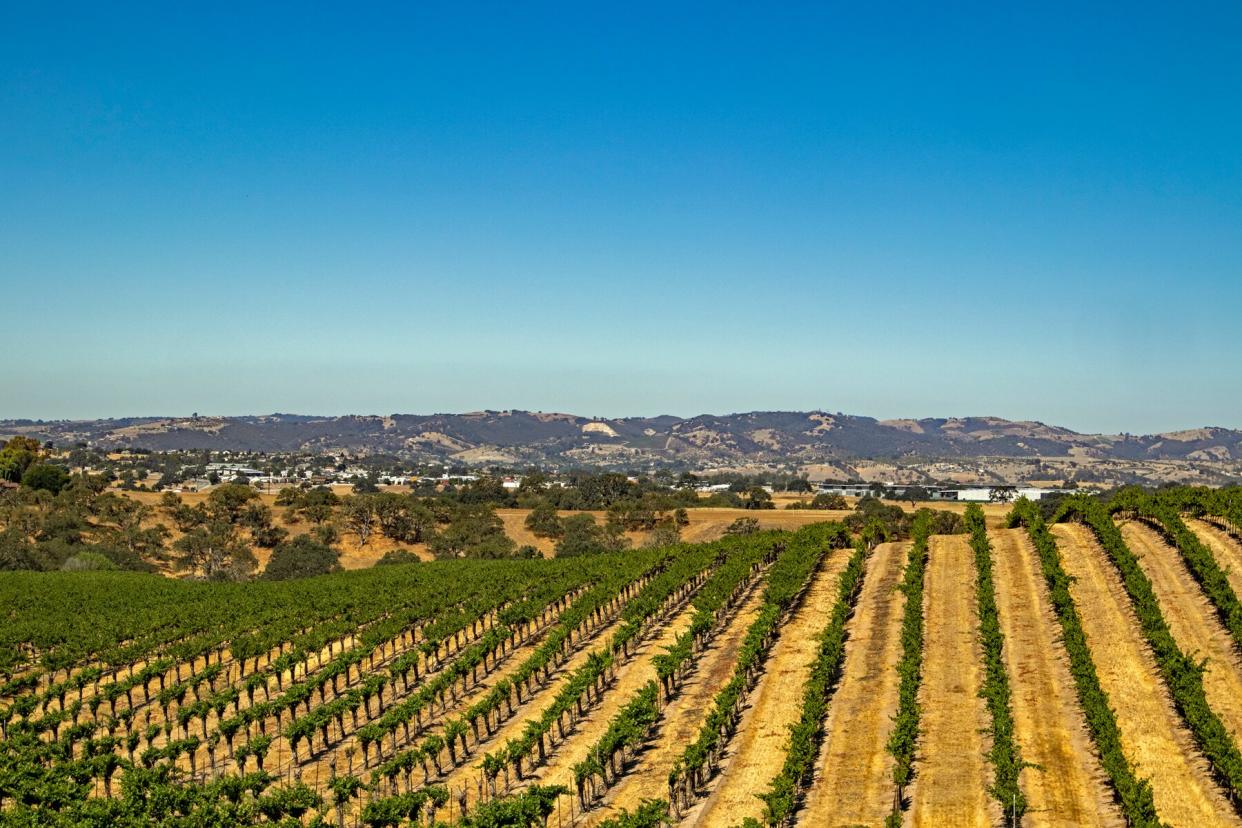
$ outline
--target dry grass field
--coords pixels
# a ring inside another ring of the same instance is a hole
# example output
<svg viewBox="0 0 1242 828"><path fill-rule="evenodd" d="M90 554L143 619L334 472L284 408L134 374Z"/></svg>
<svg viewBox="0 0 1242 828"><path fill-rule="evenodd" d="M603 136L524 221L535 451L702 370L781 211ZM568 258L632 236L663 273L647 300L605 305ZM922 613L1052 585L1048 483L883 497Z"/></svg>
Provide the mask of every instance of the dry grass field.
<svg viewBox="0 0 1242 828"><path fill-rule="evenodd" d="M698 508L688 510L689 524L682 531L683 541L695 543L714 540L722 536L726 528L739 517L755 518L763 529L792 530L811 523L841 519L850 511L786 509L787 504L810 497L779 493L773 497L777 508L769 510L749 510L737 508ZM433 556L424 544L397 543L376 533L362 546L351 533L344 532L337 546L341 552L341 566L346 569L359 569L371 566L387 552L398 548L409 549L425 560L434 560ZM530 510L501 508L495 511L504 523L505 532L516 544L533 546L547 557L554 555L555 540L535 536L523 524ZM291 520L287 508L275 505L275 493L260 492L259 499L273 510L275 524L295 535L307 533L311 527L307 522ZM908 511L928 507L961 513L967 508L965 503L918 503L900 502L900 506ZM982 504L989 524L999 526L1009 508L1003 504ZM161 494L153 492L123 492L117 492L152 506L157 506ZM182 493L181 498L191 506L206 501L206 492ZM644 532L630 532L626 534L633 546L641 545L648 535ZM271 551L257 546L254 551L261 567L265 566ZM606 519L606 512L590 512L600 524ZM350 486L336 486L335 491L341 495L349 494ZM151 522L168 522L156 516ZM568 517L575 512L562 512L561 517ZM850 498L851 507L857 499Z"/></svg>
<svg viewBox="0 0 1242 828"><path fill-rule="evenodd" d="M684 541L697 543L718 539L733 521L741 517L755 517L763 529L794 529L812 523L828 520L838 520L849 511L787 510L782 507L797 498L779 493L775 498L778 508L770 510L752 510L729 508L701 508L688 510L690 522L682 531ZM397 543L376 533L362 546L354 535L344 532L337 547L341 550L341 566L346 569L359 569L371 566L386 552L398 548L409 549L425 560L434 560L433 556L424 544ZM523 524L530 510L501 508L495 511L504 523L505 533L518 545L532 545L549 558L554 554L555 540L535 536ZM291 521L287 508L275 505L276 494L260 492L259 499L273 510L275 524L295 535L307 533L311 527L304 521ZM121 492L117 492L152 506L157 505L161 494L153 492ZM187 504L193 506L206 500L207 492L192 492L180 495ZM648 534L644 532L628 532L627 536L633 545L641 545ZM265 565L270 551L257 546L254 551L261 567ZM590 512L600 524L607 518L604 511ZM339 495L349 494L350 486L339 486L334 488ZM566 511L560 513L563 518L579 513ZM157 516L150 522L169 522Z"/></svg>

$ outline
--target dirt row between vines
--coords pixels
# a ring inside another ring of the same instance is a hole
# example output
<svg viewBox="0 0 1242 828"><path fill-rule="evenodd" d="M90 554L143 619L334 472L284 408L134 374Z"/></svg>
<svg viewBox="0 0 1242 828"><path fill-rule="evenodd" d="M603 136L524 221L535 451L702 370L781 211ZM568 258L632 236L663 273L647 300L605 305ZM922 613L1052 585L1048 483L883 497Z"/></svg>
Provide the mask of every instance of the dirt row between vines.
<svg viewBox="0 0 1242 828"><path fill-rule="evenodd" d="M429 783L443 785L449 789L454 812L458 807L459 792L465 792L468 812L476 808L487 792L479 762L484 753L499 750L509 740L521 735L528 721L536 719L553 700L576 670L587 661L591 653L610 640L613 634L624 622L619 615L593 633L589 639L575 639L575 653L550 676L550 680L514 708L514 713L489 736L481 728L482 742L471 745L464 762L440 775L433 775ZM680 631L688 627L692 609L687 603L653 631L657 641L671 643L670 628L676 627ZM538 770L528 772L525 783L515 786L515 791L532 781L538 782L539 774L556 761L560 751L575 742L584 723L595 720L596 712L589 712L569 735L565 743L551 747L548 765ZM617 670L617 682L610 686L605 703L609 701L635 660L650 654L651 638L645 643L631 648L631 658ZM445 719L465 709L474 699L461 701L444 714L436 714L438 720L435 726L427 729L427 733L440 731ZM529 652L505 671L486 678L480 695L488 691L495 682L515 672ZM415 788L421 784L421 771L414 771ZM560 804L568 811L571 806L570 797ZM502 783L506 777L503 773L498 780Z"/></svg>
<svg viewBox="0 0 1242 828"><path fill-rule="evenodd" d="M706 798L683 815L682 825L733 825L748 817L761 818L763 807L757 795L767 789L768 782L782 769L790 728L799 719L802 690L819 647L817 635L829 621L836 598L840 574L852 554L852 549L839 549L831 552L813 578L801 605L780 628L779 637L768 657L762 676L752 692L719 774Z"/></svg>
<svg viewBox="0 0 1242 828"><path fill-rule="evenodd" d="M1084 826L1115 828L1125 825L1113 800L1086 727L1084 714L1079 706L1069 665L1037 553L1024 529L1003 529L990 531L994 552L994 574L1000 623L1005 637L1004 658L1011 685L1015 738L1024 760L1033 766L1022 769L1019 783L1028 800L1028 813L1024 824L1032 828Z"/></svg>
<svg viewBox="0 0 1242 828"><path fill-rule="evenodd" d="M731 677L747 630L762 609L765 578L755 578L749 591L707 647L697 655L697 666L674 697L665 704L652 739L637 752L631 765L583 824L593 825L624 810L633 811L647 798L667 798L669 773L688 745L697 737L699 729L712 707L714 696Z"/></svg>
<svg viewBox="0 0 1242 828"><path fill-rule="evenodd" d="M1183 521L1211 551L1219 566L1226 571L1228 580L1235 593L1242 597L1242 545L1226 530L1214 523L1187 517Z"/></svg>
<svg viewBox="0 0 1242 828"><path fill-rule="evenodd" d="M453 701L451 695L445 710L434 704L422 716L423 727L410 742L400 745L399 750L408 750L428 735L441 732L445 721L468 708L470 704L484 696L496 682L515 673L524 661L532 655L559 621L559 613L548 618L543 626L526 641L505 653L489 675L481 676L479 683L462 692L460 680L455 683L457 687L457 700ZM327 750L310 757L304 757L298 768L305 782L318 786L332 777L334 761L337 772L343 773L350 765L350 753L356 754L353 764L356 772L362 768L361 753L357 731L336 740ZM394 683L385 685L383 692L385 710L403 701L419 691L427 679L410 685L406 693L400 693ZM285 768L292 759L287 739L282 736L273 742L270 756L278 762L276 767ZM447 669L452 663L451 658L443 663L443 669ZM388 745L389 739L386 735L383 742ZM380 717L372 717L367 721L372 721Z"/></svg>
<svg viewBox="0 0 1242 828"><path fill-rule="evenodd" d="M548 682L525 700L503 724L489 737L483 730L484 741L471 749L476 755L455 769L438 783L447 786L456 798L458 791L464 788L467 794L467 808L471 811L476 807L484 787L483 775L478 763L484 753L498 751L510 740L521 736L529 720L536 719L550 705L574 673L585 664L592 653L610 640L624 620L619 616L604 626L589 640L579 645L575 653L553 673Z"/></svg>
<svg viewBox="0 0 1242 828"><path fill-rule="evenodd" d="M1208 766L1176 711L1160 677L1118 573L1087 527L1079 524L1059 524L1050 528L1057 541L1065 571L1076 581L1070 586L1101 681L1115 711L1125 752L1139 775L1151 781L1157 810L1162 820L1176 826L1239 825L1231 805L1210 777Z"/></svg>
<svg viewBox="0 0 1242 828"><path fill-rule="evenodd" d="M274 737L263 766L265 770L278 776L295 776L300 771L309 785L330 778L329 757L338 753L345 758L339 768L349 767L347 744L355 747L356 731L344 736L333 730L333 746L325 753L304 756L302 763L294 767L291 747L277 716L269 714L267 734ZM423 637L415 635L410 644L402 644L394 650L387 649L394 639L388 639L384 645L384 655L377 657L374 669L357 663L353 679L343 683L340 693L330 690L327 699L329 703L362 684L369 672L381 672L403 655L416 651ZM319 653L312 666L309 659L282 673L283 684L270 675L267 680L270 700L277 700L296 682L316 672L334 659L332 654L326 646ZM199 772L209 769L214 775L235 767L235 763L222 748L217 751L215 764L210 764L204 744L196 751ZM473 645L490 628L485 626L476 635L467 630L462 640L444 655L441 665L446 666L463 651ZM405 694L399 694L395 685L386 685L380 693L386 706L399 701L422 684L421 680ZM222 718L213 710L208 716L207 727L209 734L217 732ZM241 712L265 700L256 694L252 703L245 694L246 702L239 704L235 711ZM419 657L419 669L425 680L429 672L427 656ZM190 768L188 756L183 754L176 764L188 773ZM489 610L485 616L493 627L496 622L498 610ZM361 641L355 635L345 639L351 649ZM244 728L235 741L238 747L247 741ZM323 773L315 766L322 755ZM166 744L170 738L166 736L155 744ZM371 719L359 714L360 724ZM257 765L254 759L249 759L246 766ZM545 629L535 634L540 636L546 633ZM368 652L378 652L379 648L373 648ZM347 650L341 649L336 655L340 655Z"/></svg>
<svg viewBox="0 0 1242 828"><path fill-rule="evenodd" d="M618 669L614 680L597 705L578 721L575 728L549 757L547 762L526 775L525 784L564 784L572 793L575 789L573 766L584 760L593 746L603 734L619 710L650 680L656 680L656 671L651 662L651 656L672 646L677 636L688 629L694 612L693 606L687 604L655 635L649 637L634 649L628 661ZM568 814L577 809L576 794L572 794L563 798L560 807Z"/></svg>
<svg viewBox="0 0 1242 828"><path fill-rule="evenodd" d="M991 768L985 756L990 744L984 733L989 718L980 692L983 676L975 585L974 554L965 535L931 536L926 577L924 613L926 627L923 676L919 695L921 714L914 782L909 792L911 807L908 821L917 826L992 826L1000 821L1000 811L987 791L991 781Z"/></svg>
<svg viewBox="0 0 1242 828"><path fill-rule="evenodd" d="M895 667L900 654L900 627L905 600L897 589L907 558L909 543L888 543L877 546L868 560L867 570L855 612L848 625L849 632L841 680L830 703L816 775L797 823L805 828L883 824L893 801L892 759L885 749L897 707L898 678Z"/></svg>
<svg viewBox="0 0 1242 828"><path fill-rule="evenodd" d="M1242 733L1242 667L1233 640L1221 623L1215 609L1188 570L1179 552L1149 527L1137 521L1126 521L1119 525L1124 539L1150 580L1172 633L1182 650L1200 660L1207 659L1203 681L1208 703L1229 731L1235 734Z"/></svg>

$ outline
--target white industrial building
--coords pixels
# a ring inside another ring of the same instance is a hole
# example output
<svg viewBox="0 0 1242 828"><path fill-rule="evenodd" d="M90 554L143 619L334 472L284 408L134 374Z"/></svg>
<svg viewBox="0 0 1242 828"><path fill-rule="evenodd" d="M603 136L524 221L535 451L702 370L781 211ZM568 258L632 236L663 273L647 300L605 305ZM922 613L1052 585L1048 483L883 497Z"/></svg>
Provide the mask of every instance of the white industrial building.
<svg viewBox="0 0 1242 828"><path fill-rule="evenodd" d="M992 486L964 486L935 486L917 487L926 491L929 499L935 501L984 502L1012 502L1024 497L1035 501L1054 494L1070 494L1084 490L1075 490L1002 485ZM859 482L838 483L822 482L816 489L817 493L859 498L878 495L895 499L905 499L908 491L915 487L902 484L886 484Z"/></svg>
<svg viewBox="0 0 1242 828"><path fill-rule="evenodd" d="M863 483L825 483L818 484L817 493L850 497L863 497L874 494L873 484Z"/></svg>
<svg viewBox="0 0 1242 828"><path fill-rule="evenodd" d="M972 502L1004 502L1015 501L1023 497L1035 501L1054 494L1070 494L1080 492L1080 490L1006 486L994 486L992 487L943 487L930 490L931 500L938 500Z"/></svg>

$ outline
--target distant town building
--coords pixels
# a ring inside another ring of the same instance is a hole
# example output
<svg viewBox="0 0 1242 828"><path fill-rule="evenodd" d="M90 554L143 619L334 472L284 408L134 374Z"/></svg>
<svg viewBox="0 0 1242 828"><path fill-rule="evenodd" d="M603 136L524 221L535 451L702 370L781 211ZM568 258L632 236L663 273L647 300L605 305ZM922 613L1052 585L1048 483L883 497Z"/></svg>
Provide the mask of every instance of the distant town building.
<svg viewBox="0 0 1242 828"><path fill-rule="evenodd" d="M876 494L876 490L872 484L859 482L857 483L820 483L817 489L818 493L851 497L863 497ZM900 490L904 495L904 489Z"/></svg>
<svg viewBox="0 0 1242 828"><path fill-rule="evenodd" d="M837 483L826 482L818 484L817 493L853 497L880 496L899 499L907 497L907 493L918 488L918 497L938 501L977 502L1012 502L1024 497L1033 501L1052 495L1078 492L1083 490L1011 486L1009 485L985 486L921 486L858 482Z"/></svg>
<svg viewBox="0 0 1242 828"><path fill-rule="evenodd" d="M223 480L230 480L238 476L244 476L248 478L255 478L265 475L263 471L246 466L242 464L230 463L210 463L205 467L208 474L214 472Z"/></svg>
<svg viewBox="0 0 1242 828"><path fill-rule="evenodd" d="M470 482L478 479L478 475L455 475L443 474L438 477L425 476L417 479L421 483L441 484L443 483Z"/></svg>
<svg viewBox="0 0 1242 828"><path fill-rule="evenodd" d="M973 502L1012 502L1024 497L1030 500L1036 501L1048 496L1059 494L1070 494L1082 491L1075 489L1065 489L1009 486L977 487L941 487L930 490L931 500Z"/></svg>

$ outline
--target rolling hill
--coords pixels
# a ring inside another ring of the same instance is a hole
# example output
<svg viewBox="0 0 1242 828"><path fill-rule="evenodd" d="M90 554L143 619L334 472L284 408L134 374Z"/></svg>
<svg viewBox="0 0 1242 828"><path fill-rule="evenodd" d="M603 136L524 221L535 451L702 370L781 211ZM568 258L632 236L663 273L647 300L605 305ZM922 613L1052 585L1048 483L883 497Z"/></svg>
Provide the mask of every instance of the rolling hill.
<svg viewBox="0 0 1242 828"><path fill-rule="evenodd" d="M539 463L559 465L618 466L657 463L701 465L780 461L806 463L866 458L908 461L980 457L1069 458L1092 460L1223 462L1242 460L1242 432L1219 427L1150 435L1085 434L1038 422L985 417L879 420L869 417L823 412L755 412L721 415L637 417L609 419L516 410L454 414L326 417L289 414L257 416L172 418L150 417L72 421L0 420L0 435L25 434L62 445L83 442L99 448L143 448L152 450L345 451L361 454L388 453L412 458L470 463Z"/></svg>

